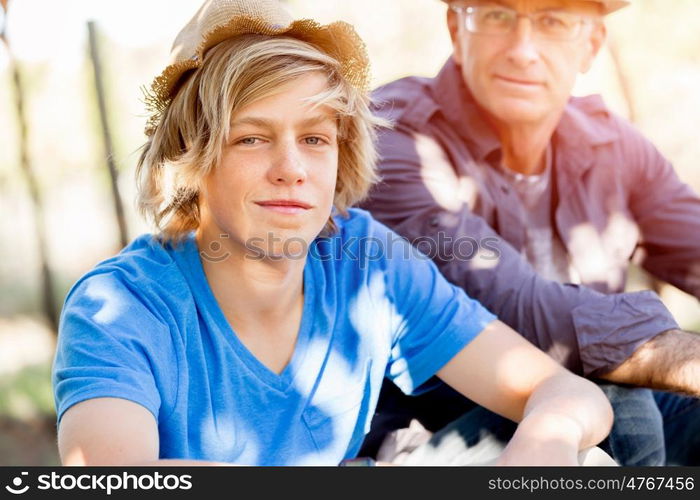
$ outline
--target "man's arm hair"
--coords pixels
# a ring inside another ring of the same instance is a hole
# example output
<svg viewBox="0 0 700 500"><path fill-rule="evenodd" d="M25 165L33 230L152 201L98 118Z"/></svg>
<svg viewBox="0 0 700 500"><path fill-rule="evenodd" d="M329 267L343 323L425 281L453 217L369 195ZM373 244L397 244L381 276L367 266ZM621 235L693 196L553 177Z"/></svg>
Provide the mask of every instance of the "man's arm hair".
<svg viewBox="0 0 700 500"><path fill-rule="evenodd" d="M604 379L613 382L641 386L687 394L696 397L700 397L700 334L678 330L670 330L653 338L640 347L624 362L620 366L608 373L600 376Z"/></svg>

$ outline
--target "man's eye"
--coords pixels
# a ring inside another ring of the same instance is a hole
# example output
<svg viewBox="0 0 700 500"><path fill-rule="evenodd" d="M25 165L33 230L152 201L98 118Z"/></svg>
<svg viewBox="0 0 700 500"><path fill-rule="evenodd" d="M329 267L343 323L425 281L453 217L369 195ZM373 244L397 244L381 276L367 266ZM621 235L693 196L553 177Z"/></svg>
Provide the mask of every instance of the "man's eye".
<svg viewBox="0 0 700 500"><path fill-rule="evenodd" d="M551 28L564 28L568 26L565 20L559 17L550 14L546 14L539 18L539 24L544 27Z"/></svg>
<svg viewBox="0 0 700 500"><path fill-rule="evenodd" d="M491 22L500 22L507 21L510 17L509 12L503 9L491 9L493 10L486 11L483 16L484 20Z"/></svg>

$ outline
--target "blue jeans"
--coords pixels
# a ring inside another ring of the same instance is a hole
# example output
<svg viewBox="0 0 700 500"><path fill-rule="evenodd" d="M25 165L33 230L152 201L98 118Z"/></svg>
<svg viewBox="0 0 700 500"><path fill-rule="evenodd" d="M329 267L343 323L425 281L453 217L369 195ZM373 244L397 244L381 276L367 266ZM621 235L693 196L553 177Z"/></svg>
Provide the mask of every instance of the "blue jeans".
<svg viewBox="0 0 700 500"><path fill-rule="evenodd" d="M671 393L619 386L614 384L599 384L612 404L615 415L613 427L609 436L600 446L622 465L633 466L683 465L700 465L700 399Z"/></svg>
<svg viewBox="0 0 700 500"><path fill-rule="evenodd" d="M700 398L678 396L672 393L654 392L654 398L662 416L663 416L667 465L689 465L696 466L700 465Z"/></svg>
<svg viewBox="0 0 700 500"><path fill-rule="evenodd" d="M613 427L608 438L599 445L622 466L700 465L700 399L638 388L634 388L605 383L598 384L608 397L615 413ZM507 443L515 430L516 424L481 407L473 406L460 417L436 431L429 443L413 452L420 456L420 462L426 464L449 464L481 462L487 460ZM452 408L456 405L463 405L466 400L445 386L437 389L439 396L431 395L429 403L418 409L412 408L415 417L423 421L421 413L427 410L432 417L442 411L441 404ZM391 398L380 399L378 414L384 419L376 419L379 427L390 421L390 415L406 414L401 401L394 393ZM381 434L373 422L374 441ZM448 402L454 398L454 405Z"/></svg>

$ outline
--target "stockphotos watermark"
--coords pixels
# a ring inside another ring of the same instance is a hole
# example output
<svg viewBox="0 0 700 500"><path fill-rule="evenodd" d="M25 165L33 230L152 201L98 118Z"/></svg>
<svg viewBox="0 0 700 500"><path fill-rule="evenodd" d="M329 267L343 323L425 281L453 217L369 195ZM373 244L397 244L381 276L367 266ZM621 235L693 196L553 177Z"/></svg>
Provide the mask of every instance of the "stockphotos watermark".
<svg viewBox="0 0 700 500"><path fill-rule="evenodd" d="M79 490L87 491L104 492L109 496L115 491L127 490L136 491L161 490L167 491L180 490L190 490L192 486L192 476L188 474L177 475L173 474L164 475L159 472L154 472L142 474L135 474L124 472L117 474L81 474L52 472L48 474L42 474L36 477L36 485L32 488L29 483L29 473L24 471L11 480L11 484L5 486L6 491L14 495L21 495L33 489L42 491Z"/></svg>
<svg viewBox="0 0 700 500"><path fill-rule="evenodd" d="M373 261L398 259L427 259L445 262L454 261L470 261L479 260L483 267L491 267L497 265L500 255L497 237L474 238L467 236L454 237L442 231L433 236L422 236L412 239L403 238L395 233L388 232L382 237L368 236L344 238L332 251L328 251L324 242L332 242L337 236L319 237L310 244L300 237L281 238L273 233L248 239L244 243L247 259L256 260L264 260L301 259L307 256L320 260L338 259L359 261L361 266ZM211 241L206 249L199 251L202 258L213 263L223 262L231 256L227 246L222 240L230 240L229 234L219 234L219 240ZM409 245L400 243L408 241Z"/></svg>

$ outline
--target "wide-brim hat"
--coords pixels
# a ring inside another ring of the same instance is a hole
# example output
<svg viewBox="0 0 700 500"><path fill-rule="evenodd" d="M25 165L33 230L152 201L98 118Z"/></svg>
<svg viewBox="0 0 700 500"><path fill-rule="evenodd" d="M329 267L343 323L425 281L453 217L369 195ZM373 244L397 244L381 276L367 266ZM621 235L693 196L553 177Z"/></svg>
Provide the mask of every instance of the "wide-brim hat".
<svg viewBox="0 0 700 500"><path fill-rule="evenodd" d="M280 35L295 38L311 44L338 61L341 75L352 85L363 92L368 92L370 83L370 65L365 44L350 24L340 21L326 25L322 25L311 19L294 20L278 0L206 0L194 16L178 34L172 46L169 63L146 92L146 102L152 112L146 128L146 134L151 135L163 112L177 91L180 82L187 73L201 66L207 50L225 40L246 34Z"/></svg>
<svg viewBox="0 0 700 500"><path fill-rule="evenodd" d="M606 15L629 5L631 1L625 0L587 0L597 3L602 4L603 8L603 11ZM441 0L447 3L452 3L461 0Z"/></svg>

